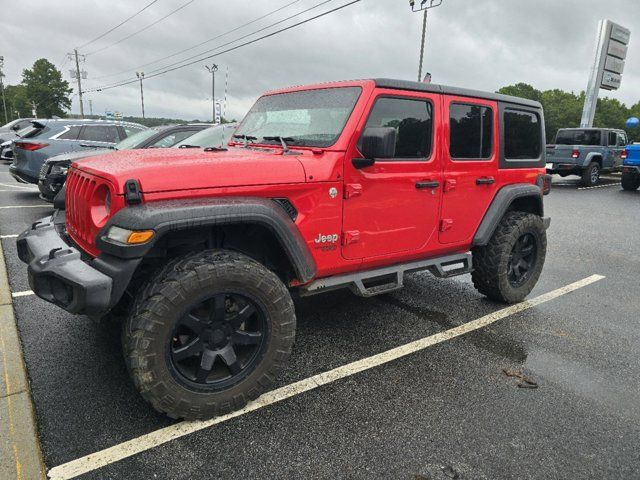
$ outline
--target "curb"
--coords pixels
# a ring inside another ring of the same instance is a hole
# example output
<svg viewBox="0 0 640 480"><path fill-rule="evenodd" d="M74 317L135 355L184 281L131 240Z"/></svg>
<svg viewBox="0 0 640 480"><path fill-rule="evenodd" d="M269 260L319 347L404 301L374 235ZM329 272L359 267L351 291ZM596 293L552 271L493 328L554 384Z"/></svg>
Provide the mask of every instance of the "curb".
<svg viewBox="0 0 640 480"><path fill-rule="evenodd" d="M2 245L0 241L0 374L3 378L0 382L0 479L45 479L45 467L40 447L32 400L12 303Z"/></svg>

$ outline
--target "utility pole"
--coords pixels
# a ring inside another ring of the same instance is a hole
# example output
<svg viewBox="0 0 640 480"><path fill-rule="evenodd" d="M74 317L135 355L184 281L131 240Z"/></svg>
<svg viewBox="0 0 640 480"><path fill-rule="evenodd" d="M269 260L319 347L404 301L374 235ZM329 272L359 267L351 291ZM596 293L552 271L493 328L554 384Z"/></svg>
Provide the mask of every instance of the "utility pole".
<svg viewBox="0 0 640 480"><path fill-rule="evenodd" d="M215 112L216 108L215 107L215 73L218 69L218 67L215 63L210 66L205 66L205 67L212 75L212 123L215 123L215 116L216 118Z"/></svg>
<svg viewBox="0 0 640 480"><path fill-rule="evenodd" d="M5 124L8 123L8 119L7 112L5 96L3 80L4 74L2 70L4 66L4 57L0 55L0 88L2 91L2 99L4 112Z"/></svg>
<svg viewBox="0 0 640 480"><path fill-rule="evenodd" d="M73 55L75 59L76 70L76 74L78 87L78 92L81 118L84 119L84 111L82 95L82 91L81 78L82 74L80 70L79 63L79 55L77 49L74 49Z"/></svg>
<svg viewBox="0 0 640 480"><path fill-rule="evenodd" d="M88 102L89 102L90 116L93 116L92 101L92 99L89 99Z"/></svg>
<svg viewBox="0 0 640 480"><path fill-rule="evenodd" d="M442 0L421 0L420 6L416 6L416 0L409 0L410 6L413 12L417 12L424 11L423 15L422 36L419 60L419 64L418 83L423 81L422 73L423 67L424 55L426 36L427 24L428 10L439 6L442 4Z"/></svg>
<svg viewBox="0 0 640 480"><path fill-rule="evenodd" d="M136 76L138 77L140 84L141 103L142 107L142 117L144 120L145 116L144 101L143 86L144 72L136 72Z"/></svg>

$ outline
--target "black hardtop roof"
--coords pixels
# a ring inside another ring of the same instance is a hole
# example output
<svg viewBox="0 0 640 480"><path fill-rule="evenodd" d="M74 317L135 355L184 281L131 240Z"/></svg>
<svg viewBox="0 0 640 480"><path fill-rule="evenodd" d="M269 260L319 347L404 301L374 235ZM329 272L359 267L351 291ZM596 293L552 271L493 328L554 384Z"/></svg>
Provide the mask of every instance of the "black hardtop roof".
<svg viewBox="0 0 640 480"><path fill-rule="evenodd" d="M539 102L518 97L494 93L473 90L436 84L430 84L419 82L403 80L383 78L373 79L377 87L383 88L436 93L483 99L509 103L542 109L542 105Z"/></svg>
<svg viewBox="0 0 640 480"><path fill-rule="evenodd" d="M558 129L558 131L563 130L571 130L575 131L584 130L593 130L606 131L625 132L625 130L617 128L599 127L565 127L567 128L562 128Z"/></svg>

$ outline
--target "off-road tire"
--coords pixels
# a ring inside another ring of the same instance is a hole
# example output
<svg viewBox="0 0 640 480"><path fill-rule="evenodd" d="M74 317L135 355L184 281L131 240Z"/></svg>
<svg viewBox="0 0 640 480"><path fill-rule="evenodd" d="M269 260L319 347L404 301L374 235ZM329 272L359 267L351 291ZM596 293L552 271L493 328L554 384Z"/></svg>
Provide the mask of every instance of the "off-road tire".
<svg viewBox="0 0 640 480"><path fill-rule="evenodd" d="M522 301L531 291L537 282L543 267L546 255L546 233L542 219L537 215L529 213L516 211L510 211L505 214L487 245L472 249L474 269L472 273L473 284L478 291L492 300L508 303L514 303ZM511 284L508 278L509 264L510 257L515 244L522 236L530 233L535 238L536 254L535 262L529 277L522 285L515 287Z"/></svg>
<svg viewBox="0 0 640 480"><path fill-rule="evenodd" d="M640 186L640 175L636 174L627 173L623 173L621 179L621 185L624 190L632 191L637 190Z"/></svg>
<svg viewBox="0 0 640 480"><path fill-rule="evenodd" d="M294 343L296 321L294 307L289 291L275 274L247 256L226 250L209 250L182 257L170 262L151 278L135 299L130 316L124 323L122 339L124 356L128 370L138 391L154 408L172 418L203 419L228 413L241 408L269 389L286 363ZM211 292L230 291L239 291L254 298L263 306L270 329L269 340L265 347L265 352L257 366L241 381L223 390L202 392L195 390L178 381L167 359L167 343L178 320L196 299Z"/></svg>
<svg viewBox="0 0 640 480"><path fill-rule="evenodd" d="M583 171L581 180L581 184L586 187L591 187L596 185L600 179L601 171L600 165L596 162L591 162Z"/></svg>

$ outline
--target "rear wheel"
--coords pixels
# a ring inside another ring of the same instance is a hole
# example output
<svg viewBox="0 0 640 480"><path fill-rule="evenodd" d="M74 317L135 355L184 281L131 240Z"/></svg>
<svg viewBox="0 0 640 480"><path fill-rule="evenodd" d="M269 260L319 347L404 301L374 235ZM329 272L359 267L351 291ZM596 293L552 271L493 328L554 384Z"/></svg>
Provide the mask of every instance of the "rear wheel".
<svg viewBox="0 0 640 480"><path fill-rule="evenodd" d="M582 182L583 186L589 187L594 186L598 183L600 177L601 171L600 165L595 162L591 162L588 166L582 173Z"/></svg>
<svg viewBox="0 0 640 480"><path fill-rule="evenodd" d="M138 295L132 313L124 325L123 344L128 369L140 394L158 410L174 418L203 419L242 408L250 400L255 399L271 386L290 354L295 334L295 314L292 300L286 287L275 274L248 257L234 252L222 251L206 251L180 259L169 264Z"/></svg>
<svg viewBox="0 0 640 480"><path fill-rule="evenodd" d="M629 173L624 171L621 178L622 189L631 191L636 190L640 187L640 175Z"/></svg>
<svg viewBox="0 0 640 480"><path fill-rule="evenodd" d="M472 273L472 278L474 285L479 292L494 300L510 303L522 301L531 291L537 282L543 267L546 255L546 232L541 218L537 215L524 212L508 212L502 219L487 246L473 248L473 259L474 269Z"/></svg>

